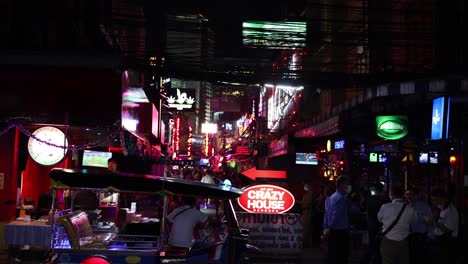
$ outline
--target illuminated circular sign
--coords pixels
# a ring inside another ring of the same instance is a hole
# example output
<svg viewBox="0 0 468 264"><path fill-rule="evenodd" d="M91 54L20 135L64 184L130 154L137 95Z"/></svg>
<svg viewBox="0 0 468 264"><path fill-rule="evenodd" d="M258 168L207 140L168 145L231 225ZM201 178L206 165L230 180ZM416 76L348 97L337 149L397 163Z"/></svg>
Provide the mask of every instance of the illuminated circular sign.
<svg viewBox="0 0 468 264"><path fill-rule="evenodd" d="M256 185L244 188L244 193L237 199L239 206L243 209L248 212L254 213L277 214L284 213L288 211L293 207L295 203L295 199L291 192L288 191L288 190L278 186L264 184L266 185Z"/></svg>
<svg viewBox="0 0 468 264"><path fill-rule="evenodd" d="M406 116L376 116L377 131L377 135L385 139L394 140L402 138L408 134L408 120Z"/></svg>

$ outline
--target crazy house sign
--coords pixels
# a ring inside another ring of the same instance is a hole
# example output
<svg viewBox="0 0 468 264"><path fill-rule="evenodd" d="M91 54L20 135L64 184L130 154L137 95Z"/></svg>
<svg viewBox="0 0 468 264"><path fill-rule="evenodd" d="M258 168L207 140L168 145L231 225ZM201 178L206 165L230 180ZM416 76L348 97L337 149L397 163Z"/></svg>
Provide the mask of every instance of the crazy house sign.
<svg viewBox="0 0 468 264"><path fill-rule="evenodd" d="M193 89L182 89L176 88L178 89L169 89L167 100L167 101L169 108L175 109L179 111L186 110L187 111L193 110L193 106L195 101L195 90Z"/></svg>
<svg viewBox="0 0 468 264"><path fill-rule="evenodd" d="M279 186L265 184L261 185L256 185L244 188L244 193L237 199L239 206L246 211L252 213L279 214L284 213L288 211L293 207L295 203L295 199L293 195L287 190Z"/></svg>

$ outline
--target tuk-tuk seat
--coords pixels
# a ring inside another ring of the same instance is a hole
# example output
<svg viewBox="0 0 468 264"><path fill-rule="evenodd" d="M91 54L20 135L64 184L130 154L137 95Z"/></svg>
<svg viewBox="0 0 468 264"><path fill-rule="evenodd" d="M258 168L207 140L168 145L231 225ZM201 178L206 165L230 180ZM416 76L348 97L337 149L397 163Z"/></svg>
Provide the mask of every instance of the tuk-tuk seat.
<svg viewBox="0 0 468 264"><path fill-rule="evenodd" d="M80 210L76 210L57 219L56 224L64 227L69 238L70 244L73 249L86 248L106 248L109 243L117 236L113 233L104 233L94 234L88 218L86 213Z"/></svg>

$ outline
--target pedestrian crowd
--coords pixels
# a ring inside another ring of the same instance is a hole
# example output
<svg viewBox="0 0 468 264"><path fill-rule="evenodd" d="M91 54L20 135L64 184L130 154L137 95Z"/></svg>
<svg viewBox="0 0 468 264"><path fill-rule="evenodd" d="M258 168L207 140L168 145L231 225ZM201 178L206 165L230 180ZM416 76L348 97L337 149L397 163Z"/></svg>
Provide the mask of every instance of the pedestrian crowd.
<svg viewBox="0 0 468 264"><path fill-rule="evenodd" d="M434 189L425 197L421 191L416 188L409 187L405 189L401 184L396 183L385 186L381 183L376 183L370 190L369 195L365 197L357 192L352 192L350 178L345 175L336 178L336 190L331 194L323 189L321 193L327 193L325 198L310 193L310 185L306 185L306 193L301 201L304 229L303 248L309 248L317 245L313 232L320 228L321 232L319 243L325 244L327 249L326 259L328 264L343 263L348 263L353 241L353 230L359 229L366 230L367 240L361 259L361 264L403 264L460 263L459 237L459 214L448 193L441 189ZM319 213L323 207L323 214ZM322 217L322 221L316 220Z"/></svg>

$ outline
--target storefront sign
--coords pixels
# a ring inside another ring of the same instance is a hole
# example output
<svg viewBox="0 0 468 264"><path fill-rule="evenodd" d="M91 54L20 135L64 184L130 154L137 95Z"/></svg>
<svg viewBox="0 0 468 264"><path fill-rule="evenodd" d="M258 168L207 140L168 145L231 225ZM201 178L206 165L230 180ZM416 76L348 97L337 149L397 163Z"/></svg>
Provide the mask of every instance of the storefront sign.
<svg viewBox="0 0 468 264"><path fill-rule="evenodd" d="M345 140L338 140L340 141L335 141L334 144L334 148L335 150L344 149L345 145Z"/></svg>
<svg viewBox="0 0 468 264"><path fill-rule="evenodd" d="M169 91L167 100L169 108L174 108L180 111L183 110L192 110L195 99L194 97L195 93L194 89L176 89L176 94L173 94L172 90Z"/></svg>
<svg viewBox="0 0 468 264"><path fill-rule="evenodd" d="M434 140L442 139L443 132L444 114L444 107L445 99L444 97L440 97L433 100L432 115L431 135L431 139Z"/></svg>
<svg viewBox="0 0 468 264"><path fill-rule="evenodd" d="M433 100L432 114L431 125L431 140L438 140L444 138L448 138L449 117L450 107L450 98L440 97ZM445 135L443 134L445 130Z"/></svg>
<svg viewBox="0 0 468 264"><path fill-rule="evenodd" d="M294 206L295 200L294 196L287 190L281 187L273 185L256 185L245 188L242 196L237 199L238 203L242 209L248 212L255 213L280 214L288 211Z"/></svg>
<svg viewBox="0 0 468 264"><path fill-rule="evenodd" d="M406 116L376 116L377 131L377 135L382 138L392 140L396 140L402 138L408 134L408 121Z"/></svg>
<svg viewBox="0 0 468 264"><path fill-rule="evenodd" d="M300 253L302 250L302 243L303 225L300 219L300 214L294 214L290 213L282 214L255 214L243 212L235 212L239 221L239 227L249 229L248 243L260 248L263 252L276 255Z"/></svg>
<svg viewBox="0 0 468 264"><path fill-rule="evenodd" d="M271 96L267 99L268 105L267 125L268 129L273 130L277 130L289 124L288 117L294 109L296 103L295 98L303 88L302 86L290 86L274 85L266 84L265 86L272 89Z"/></svg>
<svg viewBox="0 0 468 264"><path fill-rule="evenodd" d="M204 134L216 134L218 130L217 128L217 124L213 123L202 123L201 132Z"/></svg>

